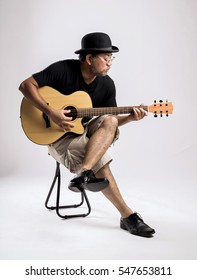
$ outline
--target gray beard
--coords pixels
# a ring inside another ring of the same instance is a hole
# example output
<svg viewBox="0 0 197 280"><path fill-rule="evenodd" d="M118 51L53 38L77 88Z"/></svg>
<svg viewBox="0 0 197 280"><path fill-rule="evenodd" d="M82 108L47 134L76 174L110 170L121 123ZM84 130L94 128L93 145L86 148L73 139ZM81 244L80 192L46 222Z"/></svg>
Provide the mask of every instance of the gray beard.
<svg viewBox="0 0 197 280"><path fill-rule="evenodd" d="M94 68L96 67L92 67L91 70L92 74L96 75L98 77L103 77L107 75L107 73L98 73L96 69Z"/></svg>

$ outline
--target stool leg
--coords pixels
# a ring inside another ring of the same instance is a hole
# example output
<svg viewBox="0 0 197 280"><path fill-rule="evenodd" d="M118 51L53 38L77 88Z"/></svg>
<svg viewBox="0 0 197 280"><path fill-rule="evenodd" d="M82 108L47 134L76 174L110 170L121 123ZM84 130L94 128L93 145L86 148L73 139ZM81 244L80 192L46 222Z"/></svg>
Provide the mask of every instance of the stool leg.
<svg viewBox="0 0 197 280"><path fill-rule="evenodd" d="M61 181L60 166L59 162L56 162L57 166L56 167L55 175L51 186L45 202L45 207L48 209L52 210L56 210L57 215L60 217L65 219L77 217L84 217L90 214L91 210L91 207L86 193L85 190L82 190L81 193L81 202L77 204L69 205L65 205L61 206L60 203L60 195ZM61 209L74 208L80 207L84 202L85 199L85 201L88 209L86 213L78 214L62 215L59 210ZM48 203L54 188L54 187L57 181L57 191L56 202L56 206L48 206Z"/></svg>
<svg viewBox="0 0 197 280"><path fill-rule="evenodd" d="M60 174L60 166L59 162L56 162L56 169L54 178L48 194L45 202L45 207L48 209L52 210L56 209L56 206L48 206L48 203L52 193L57 180Z"/></svg>

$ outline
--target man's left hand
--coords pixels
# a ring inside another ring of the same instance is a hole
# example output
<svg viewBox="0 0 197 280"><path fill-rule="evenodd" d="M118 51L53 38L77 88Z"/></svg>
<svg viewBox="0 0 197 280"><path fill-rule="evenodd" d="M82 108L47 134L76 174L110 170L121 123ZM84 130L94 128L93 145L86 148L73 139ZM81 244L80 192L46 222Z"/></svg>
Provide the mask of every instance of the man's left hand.
<svg viewBox="0 0 197 280"><path fill-rule="evenodd" d="M129 115L129 118L133 121L138 121L142 119L149 114L148 113L148 112L143 109L144 108L138 107L139 108L135 107L133 109L133 114ZM144 105L139 105L142 106Z"/></svg>

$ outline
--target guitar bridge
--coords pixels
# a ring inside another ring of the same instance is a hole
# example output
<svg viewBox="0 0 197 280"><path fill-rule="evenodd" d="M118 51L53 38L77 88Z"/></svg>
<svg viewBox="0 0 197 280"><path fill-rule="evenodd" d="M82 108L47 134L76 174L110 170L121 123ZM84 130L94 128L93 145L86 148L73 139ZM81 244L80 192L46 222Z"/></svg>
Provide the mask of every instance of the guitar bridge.
<svg viewBox="0 0 197 280"><path fill-rule="evenodd" d="M50 121L48 116L43 112L43 114L42 115L46 125L46 129L47 128L51 127Z"/></svg>

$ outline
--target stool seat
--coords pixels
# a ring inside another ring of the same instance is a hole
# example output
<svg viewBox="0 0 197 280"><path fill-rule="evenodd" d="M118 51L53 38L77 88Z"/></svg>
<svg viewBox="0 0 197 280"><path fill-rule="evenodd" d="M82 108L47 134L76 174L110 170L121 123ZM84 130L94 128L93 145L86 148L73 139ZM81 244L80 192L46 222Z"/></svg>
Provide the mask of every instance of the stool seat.
<svg viewBox="0 0 197 280"><path fill-rule="evenodd" d="M79 203L70 205L60 205L60 200L61 190L60 192L61 186L61 176L60 163L56 161L56 166L55 175L48 193L45 203L45 207L50 210L56 210L57 215L61 218L65 219L72 218L85 217L89 215L91 211L91 208L90 203L85 190L83 189L80 190L81 194L81 200ZM87 208L85 213L63 215L60 210L63 209L73 208L77 208L83 205L84 203L86 204L86 208ZM49 206L48 204L55 186L56 185L57 185L56 204L55 206Z"/></svg>

